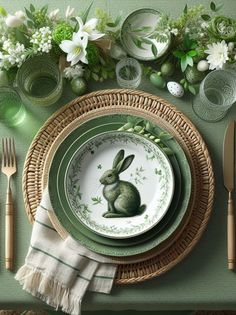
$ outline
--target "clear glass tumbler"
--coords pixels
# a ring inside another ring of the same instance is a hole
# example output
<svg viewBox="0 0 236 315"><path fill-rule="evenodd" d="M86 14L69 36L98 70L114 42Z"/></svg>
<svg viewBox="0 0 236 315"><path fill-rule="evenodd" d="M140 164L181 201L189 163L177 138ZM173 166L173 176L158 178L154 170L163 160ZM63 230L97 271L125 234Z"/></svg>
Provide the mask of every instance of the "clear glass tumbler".
<svg viewBox="0 0 236 315"><path fill-rule="evenodd" d="M217 70L210 72L200 84L199 94L194 98L193 103L193 109L197 116L206 121L212 122L221 120L227 113L229 109L236 101L236 80L234 75L230 71L226 70Z"/></svg>
<svg viewBox="0 0 236 315"><path fill-rule="evenodd" d="M141 67L139 63L136 59L132 58L124 58L117 63L116 68L116 75L118 84L123 88L127 88L134 89L138 87L141 81L142 71Z"/></svg>
<svg viewBox="0 0 236 315"><path fill-rule="evenodd" d="M16 77L16 85L23 97L29 102L33 104L45 106L53 104L59 99L62 93L63 87L62 75L57 64L50 57L46 55L38 56L26 60L18 70Z"/></svg>
<svg viewBox="0 0 236 315"><path fill-rule="evenodd" d="M1 86L0 89L0 123L3 123L9 126L15 126L22 122L24 120L25 114L25 108L20 97L20 96L15 89L7 86Z"/></svg>

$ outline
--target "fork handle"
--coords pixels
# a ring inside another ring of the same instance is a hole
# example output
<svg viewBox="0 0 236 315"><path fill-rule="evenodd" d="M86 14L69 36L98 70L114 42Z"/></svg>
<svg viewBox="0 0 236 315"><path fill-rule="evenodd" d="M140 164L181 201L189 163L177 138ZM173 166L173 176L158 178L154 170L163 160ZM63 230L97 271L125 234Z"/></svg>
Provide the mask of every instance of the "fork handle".
<svg viewBox="0 0 236 315"><path fill-rule="evenodd" d="M6 202L5 222L5 265L6 269L11 270L13 269L13 201L11 188L10 187L7 189Z"/></svg>
<svg viewBox="0 0 236 315"><path fill-rule="evenodd" d="M228 260L228 269L233 270L235 269L236 262L235 253L235 225L234 208L232 196L232 194L233 193L229 192L228 205L227 224L227 232Z"/></svg>

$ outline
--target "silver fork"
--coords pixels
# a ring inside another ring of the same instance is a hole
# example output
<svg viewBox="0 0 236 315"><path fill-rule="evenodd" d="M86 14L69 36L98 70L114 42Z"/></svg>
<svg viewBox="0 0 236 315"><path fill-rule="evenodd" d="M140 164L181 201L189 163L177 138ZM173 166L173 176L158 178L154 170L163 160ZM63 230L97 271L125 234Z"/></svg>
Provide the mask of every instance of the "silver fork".
<svg viewBox="0 0 236 315"><path fill-rule="evenodd" d="M5 265L6 269L13 270L13 200L11 188L11 179L12 175L16 173L16 157L14 139L12 138L2 138L2 171L7 177L7 183L6 202L5 225Z"/></svg>

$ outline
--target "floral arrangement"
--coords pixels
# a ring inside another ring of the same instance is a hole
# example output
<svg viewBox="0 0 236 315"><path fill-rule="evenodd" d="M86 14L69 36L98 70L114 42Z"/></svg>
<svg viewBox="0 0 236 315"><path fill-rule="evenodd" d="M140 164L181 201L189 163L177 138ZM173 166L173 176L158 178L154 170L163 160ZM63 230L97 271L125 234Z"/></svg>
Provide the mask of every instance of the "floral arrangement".
<svg viewBox="0 0 236 315"><path fill-rule="evenodd" d="M17 70L27 58L42 54L48 54L58 62L66 79L70 81L72 89L78 96L86 92L86 82L90 80L102 81L109 78L113 78L115 74L115 67L117 60L125 57L126 53L120 41L120 27L121 15L114 19L105 11L97 8L95 18L87 19L89 14L92 4L82 13L78 13L75 9L68 6L63 17L58 9L49 12L48 6L37 8L31 4L25 11L17 11L13 15L0 6L0 84L13 80ZM198 92L198 86L208 72L215 69L222 69L225 65L236 63L236 20L218 14L222 6L211 2L209 9L199 5L190 8L186 5L182 13L176 20L165 14L162 15L155 29L155 39L161 42L166 39L166 35L171 36L171 47L164 56L149 64L143 62L143 72L149 77L151 82L159 88L165 88L167 79L174 75L178 76L177 71L181 76L179 80L181 88L194 94Z"/></svg>

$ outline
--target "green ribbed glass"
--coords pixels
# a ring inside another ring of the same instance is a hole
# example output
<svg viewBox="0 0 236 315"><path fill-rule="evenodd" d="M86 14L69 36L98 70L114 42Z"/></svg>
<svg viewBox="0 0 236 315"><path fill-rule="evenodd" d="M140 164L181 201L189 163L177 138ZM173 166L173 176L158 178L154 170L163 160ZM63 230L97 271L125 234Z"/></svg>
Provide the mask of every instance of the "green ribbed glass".
<svg viewBox="0 0 236 315"><path fill-rule="evenodd" d="M25 61L19 69L17 73L16 80L16 85L24 99L32 104L46 106L54 104L60 97L62 93L63 87L62 75L57 64L49 57L46 55L42 55L31 58Z"/></svg>
<svg viewBox="0 0 236 315"><path fill-rule="evenodd" d="M25 114L25 108L19 95L16 90L10 87L6 86L2 86L1 88L0 86L0 123L2 123L8 126L15 126L22 122L24 120Z"/></svg>

